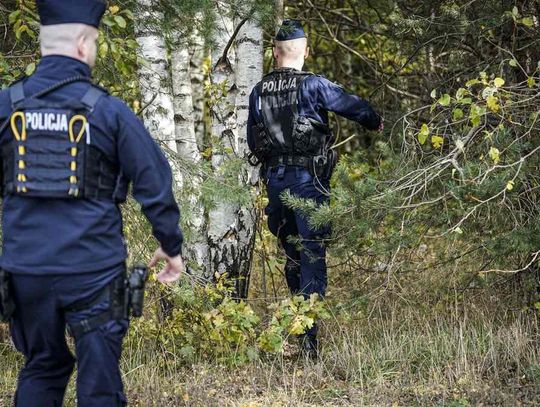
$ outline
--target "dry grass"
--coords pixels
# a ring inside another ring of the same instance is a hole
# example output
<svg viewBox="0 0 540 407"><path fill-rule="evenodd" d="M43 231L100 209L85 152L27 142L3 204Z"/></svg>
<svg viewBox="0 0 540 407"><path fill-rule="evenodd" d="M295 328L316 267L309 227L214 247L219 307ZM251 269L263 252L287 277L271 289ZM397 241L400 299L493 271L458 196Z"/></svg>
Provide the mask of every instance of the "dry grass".
<svg viewBox="0 0 540 407"><path fill-rule="evenodd" d="M289 346L285 355L274 356L245 366L233 367L200 362L188 367L175 362L174 355L149 349L126 348L122 363L128 395L133 406L385 406L535 406L540 405L540 355L538 339L539 329L536 313L528 309L502 312L497 308L469 303L441 312L427 313L417 307L392 307L380 304L368 314L336 310L333 320L326 322L322 333L324 344L320 359L316 362L298 359L294 343ZM2 375L0 381L0 404L7 406L15 385L15 375L21 361L8 344L0 345ZM68 392L67 406L72 406L74 394L72 386Z"/></svg>

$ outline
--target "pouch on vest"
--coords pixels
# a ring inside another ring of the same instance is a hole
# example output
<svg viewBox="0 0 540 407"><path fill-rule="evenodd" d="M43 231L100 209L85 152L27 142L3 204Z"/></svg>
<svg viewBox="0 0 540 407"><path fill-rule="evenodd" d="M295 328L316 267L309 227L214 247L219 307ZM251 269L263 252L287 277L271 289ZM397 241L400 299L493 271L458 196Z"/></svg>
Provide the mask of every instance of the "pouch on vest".
<svg viewBox="0 0 540 407"><path fill-rule="evenodd" d="M93 144L90 129L89 116L99 99L105 92L92 86L81 100L72 100L61 103L52 103L36 98L25 98L22 92L22 82L16 90L11 92L14 111L9 119L9 128L11 132L11 139L0 148L3 162L3 193L36 198L109 199L118 202L125 200L125 188L120 184L127 184L121 174L117 163L109 158Z"/></svg>

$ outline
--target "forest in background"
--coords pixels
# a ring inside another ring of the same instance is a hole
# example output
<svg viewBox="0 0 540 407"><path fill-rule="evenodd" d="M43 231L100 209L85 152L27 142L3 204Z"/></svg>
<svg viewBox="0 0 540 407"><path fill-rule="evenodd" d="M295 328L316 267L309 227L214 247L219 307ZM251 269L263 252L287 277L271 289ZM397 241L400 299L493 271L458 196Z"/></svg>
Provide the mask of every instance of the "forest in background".
<svg viewBox="0 0 540 407"><path fill-rule="evenodd" d="M186 255L192 274L174 289L151 284L145 317L132 323L122 366L133 406L224 405L238 406L332 405L534 406L540 403L538 259L540 255L539 183L540 1L446 1L312 0L301 1L127 0L110 2L99 41L99 58L94 80L131 104L164 149L175 171L187 242ZM305 69L322 74L370 101L385 118L386 132L373 134L337 117L332 123L341 159L332 180L331 205L317 209L300 199L286 197L289 205L305 211L315 225L330 223L334 232L330 244L329 293L325 303L288 298L282 271L285 259L264 224L265 195L256 171L246 164L247 97L253 85L272 68L271 39L282 17L304 20L313 54ZM32 74L39 59L37 18L33 0L3 0L0 6L0 83L3 88L23 74ZM147 260L156 245L134 201L123 207L131 260ZM315 363L297 360L295 343L288 336L300 332L317 317L324 317L321 358ZM21 361L9 343L7 332L0 330L0 404L7 405Z"/></svg>

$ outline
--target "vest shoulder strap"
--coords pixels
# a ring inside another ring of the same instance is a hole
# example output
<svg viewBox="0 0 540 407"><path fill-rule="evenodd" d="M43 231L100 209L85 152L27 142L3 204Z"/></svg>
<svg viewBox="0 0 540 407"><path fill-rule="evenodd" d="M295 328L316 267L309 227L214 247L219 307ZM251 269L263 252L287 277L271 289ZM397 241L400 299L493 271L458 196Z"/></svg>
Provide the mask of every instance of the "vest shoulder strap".
<svg viewBox="0 0 540 407"><path fill-rule="evenodd" d="M23 81L19 81L12 85L9 89L9 93L12 107L13 107L25 99L24 89L23 85Z"/></svg>
<svg viewBox="0 0 540 407"><path fill-rule="evenodd" d="M103 96L107 94L107 92L106 92L100 88L92 85L84 95L81 100L82 103L91 111L93 111L99 99Z"/></svg>

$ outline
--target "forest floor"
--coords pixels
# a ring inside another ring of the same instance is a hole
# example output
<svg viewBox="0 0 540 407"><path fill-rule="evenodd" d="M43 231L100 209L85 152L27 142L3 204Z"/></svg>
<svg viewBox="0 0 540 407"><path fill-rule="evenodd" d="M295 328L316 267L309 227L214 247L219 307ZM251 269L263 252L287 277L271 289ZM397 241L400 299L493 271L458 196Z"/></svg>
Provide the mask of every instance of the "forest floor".
<svg viewBox="0 0 540 407"><path fill-rule="evenodd" d="M433 302L429 295L416 301L388 292L378 300L369 302L348 290L349 298L334 290L329 297L341 300L329 300L332 317L323 324L321 336L322 350L318 361L306 360L298 356L298 348L293 341L283 354L264 358L246 365L235 367L200 361L189 366L173 363L163 364L160 355L149 355L148 351L126 347L122 363L128 397L132 406L393 406L427 406L450 407L475 406L540 406L540 350L538 312L532 307L519 305L523 298L518 289L507 286L513 300L496 295L489 289L454 292L455 297ZM0 331L0 406L9 406L16 382L16 373L22 361L7 340L7 331ZM68 390L66 406L75 406L73 382Z"/></svg>

